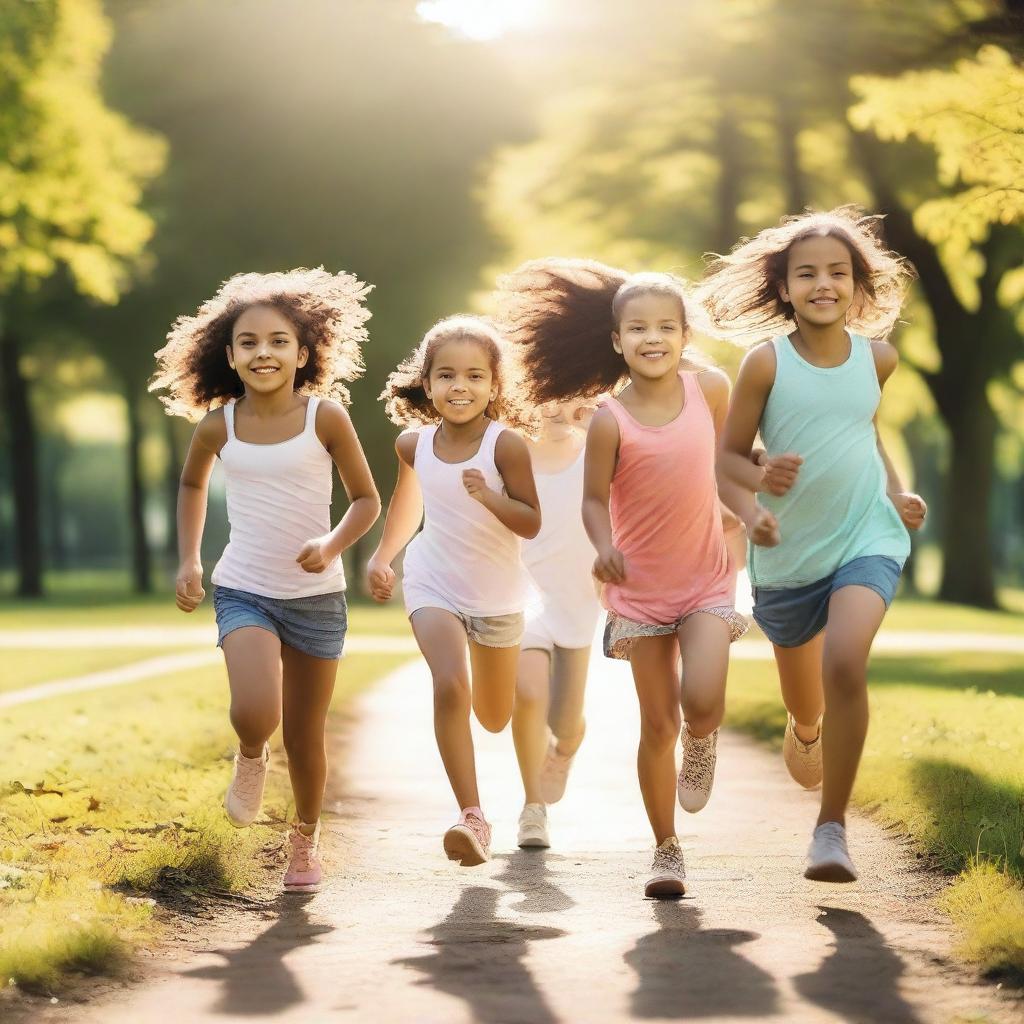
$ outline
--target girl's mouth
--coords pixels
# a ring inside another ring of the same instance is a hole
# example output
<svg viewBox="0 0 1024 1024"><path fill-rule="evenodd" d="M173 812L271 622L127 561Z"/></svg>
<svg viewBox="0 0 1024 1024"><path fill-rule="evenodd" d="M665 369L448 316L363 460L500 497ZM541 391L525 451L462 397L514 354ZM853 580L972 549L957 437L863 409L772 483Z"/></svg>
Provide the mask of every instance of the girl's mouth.
<svg viewBox="0 0 1024 1024"><path fill-rule="evenodd" d="M274 367L262 366L253 368L251 372L257 375L267 375L278 372L278 368Z"/></svg>

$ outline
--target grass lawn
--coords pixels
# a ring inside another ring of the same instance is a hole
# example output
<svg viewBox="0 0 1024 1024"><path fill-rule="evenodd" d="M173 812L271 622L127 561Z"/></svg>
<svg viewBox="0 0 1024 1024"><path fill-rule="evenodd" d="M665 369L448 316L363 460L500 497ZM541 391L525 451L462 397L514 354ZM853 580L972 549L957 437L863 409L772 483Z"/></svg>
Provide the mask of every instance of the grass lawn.
<svg viewBox="0 0 1024 1024"><path fill-rule="evenodd" d="M909 836L944 869L957 874L942 901L963 933L962 952L991 972L1007 972L1024 979L1024 712L1024 657L976 653L951 653L933 657L874 657L870 674L871 726L854 796L856 802ZM727 722L780 749L785 719L774 668L767 662L734 662L730 668Z"/></svg>
<svg viewBox="0 0 1024 1024"><path fill-rule="evenodd" d="M0 976L33 991L55 992L72 971L109 973L164 927L167 918L155 911L156 901L209 889L239 890L265 879L268 866L280 870L290 791L283 755L274 759L268 785L264 822L245 830L232 829L219 809L235 743L226 712L227 694L222 666L154 678L124 687L73 695L0 711ZM353 654L342 661L334 706L339 709L354 693L408 659L405 655ZM39 677L65 674L59 651L47 670L40 660Z"/></svg>

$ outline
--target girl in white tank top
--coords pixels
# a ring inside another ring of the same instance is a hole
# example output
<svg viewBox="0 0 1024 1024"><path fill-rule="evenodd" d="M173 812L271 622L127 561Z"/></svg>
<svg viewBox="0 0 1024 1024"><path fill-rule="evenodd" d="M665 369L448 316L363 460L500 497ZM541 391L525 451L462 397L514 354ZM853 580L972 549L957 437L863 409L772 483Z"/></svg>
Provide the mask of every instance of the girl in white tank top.
<svg viewBox="0 0 1024 1024"><path fill-rule="evenodd" d="M319 825L327 768L324 752L324 728L347 623L341 553L370 529L380 512L380 499L346 410L348 392L341 383L362 373L360 343L365 340L365 286L347 274L332 275L322 269L234 276L194 316L178 318L158 356L159 369L150 387L168 392L161 399L170 412L199 420L181 476L178 510L180 565L176 582L176 604L191 613L204 598L200 552L210 474L219 457L225 477L231 538L212 575L219 644L224 650L231 694L231 720L240 741L224 806L233 825L246 827L259 815L269 756L268 742L285 708L284 730L297 819L289 835L290 859L282 884L287 891L313 891L323 879L318 853ZM332 467L336 465L351 502L335 529L330 524Z"/></svg>
<svg viewBox="0 0 1024 1024"><path fill-rule="evenodd" d="M376 601L390 599L397 578L391 564L407 544L402 590L417 642L431 671L434 691L434 726L440 753L460 811L459 821L444 834L446 856L468 867L488 860L491 831L480 806L469 717L471 706L486 730L500 732L511 718L527 581L520 553L521 538L534 538L540 528L540 511L525 440L499 422L526 423L520 410L501 390L502 341L490 324L475 317L453 317L432 327L417 350L390 376L383 395L392 421L410 428L396 442L400 472L379 546L367 565L369 586ZM466 667L467 642L473 674ZM422 518L423 530L413 539Z"/></svg>
<svg viewBox="0 0 1024 1024"><path fill-rule="evenodd" d="M513 717L513 734L526 799L519 820L519 846L549 847L546 804L556 803L564 794L568 771L584 735L584 696L591 648L601 609L592 572L595 551L584 529L581 514L586 427L594 410L593 404L579 402L550 403L541 408L541 434L530 448L544 523L538 537L524 543L524 561L532 583L520 659Z"/></svg>

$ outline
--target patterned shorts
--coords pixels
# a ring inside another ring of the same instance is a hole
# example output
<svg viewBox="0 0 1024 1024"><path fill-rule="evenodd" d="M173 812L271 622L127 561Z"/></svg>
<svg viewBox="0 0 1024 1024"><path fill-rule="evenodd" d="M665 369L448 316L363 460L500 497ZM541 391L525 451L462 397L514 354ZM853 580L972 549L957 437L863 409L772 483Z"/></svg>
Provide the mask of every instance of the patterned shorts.
<svg viewBox="0 0 1024 1024"><path fill-rule="evenodd" d="M626 618L613 611L609 611L603 637L603 651L606 657L623 660L629 660L632 647L637 639L652 636L664 636L674 634L687 619L696 614L711 614L725 620L731 628L730 642L738 641L748 630L748 621L731 606L716 606L699 609L689 612L673 623L661 624L644 623Z"/></svg>

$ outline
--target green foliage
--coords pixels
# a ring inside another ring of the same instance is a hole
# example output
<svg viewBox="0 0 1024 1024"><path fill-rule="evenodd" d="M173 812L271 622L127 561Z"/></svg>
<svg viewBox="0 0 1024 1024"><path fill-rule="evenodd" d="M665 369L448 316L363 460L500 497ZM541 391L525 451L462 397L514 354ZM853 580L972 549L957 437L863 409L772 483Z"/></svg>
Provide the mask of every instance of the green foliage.
<svg viewBox="0 0 1024 1024"><path fill-rule="evenodd" d="M5 3L4 27L12 29L0 35L0 96L3 100L0 122L0 292L35 285L65 266L79 291L106 303L116 302L154 229L153 219L139 208L143 186L163 169L166 149L160 137L132 126L124 117L107 108L100 91L100 67L111 40L110 27L97 0L50 0L13 4Z"/></svg>
<svg viewBox="0 0 1024 1024"><path fill-rule="evenodd" d="M913 217L918 231L941 248L947 264L967 257L974 246L984 241L992 224L1024 223L1024 69L1004 50L991 44L980 49L976 57L958 61L952 68L908 72L897 77L855 76L850 85L861 100L848 111L851 122L859 129L870 129L884 140L902 141L912 137L933 146L937 154L937 181L949 192L920 204ZM977 258L972 265L981 272Z"/></svg>

